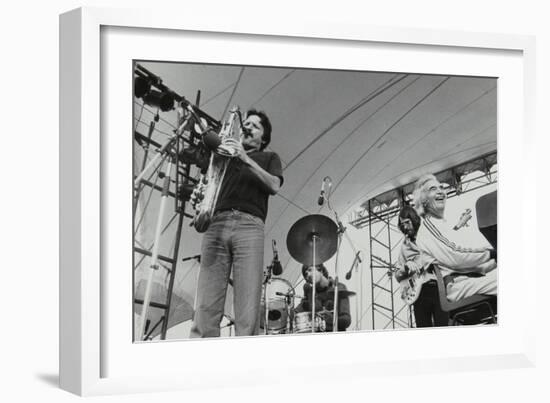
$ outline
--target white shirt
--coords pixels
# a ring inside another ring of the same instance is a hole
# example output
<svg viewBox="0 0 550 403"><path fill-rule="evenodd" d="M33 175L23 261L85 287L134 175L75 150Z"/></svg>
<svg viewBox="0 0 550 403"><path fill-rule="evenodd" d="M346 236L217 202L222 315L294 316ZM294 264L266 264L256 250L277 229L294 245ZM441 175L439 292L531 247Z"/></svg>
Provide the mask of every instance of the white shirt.
<svg viewBox="0 0 550 403"><path fill-rule="evenodd" d="M423 217L423 219L417 235L416 243L421 252L433 258L437 264L441 267L443 276L453 272L458 273L463 273L480 272L478 266L490 260L488 248L475 248L460 245L455 232L445 219L429 216Z"/></svg>

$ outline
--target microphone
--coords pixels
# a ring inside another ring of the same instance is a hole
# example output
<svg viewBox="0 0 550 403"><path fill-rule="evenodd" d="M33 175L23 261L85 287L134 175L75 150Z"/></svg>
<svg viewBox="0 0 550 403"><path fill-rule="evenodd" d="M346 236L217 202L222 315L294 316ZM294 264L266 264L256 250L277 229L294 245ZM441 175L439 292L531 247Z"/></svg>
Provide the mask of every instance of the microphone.
<svg viewBox="0 0 550 403"><path fill-rule="evenodd" d="M345 275L346 280L350 280L352 275L353 268L355 267L356 263L357 262L361 263L362 261L359 255L360 253L360 251L359 250L356 254L354 261L350 269L346 275L346 277Z"/></svg>
<svg viewBox="0 0 550 403"><path fill-rule="evenodd" d="M276 248L276 241L272 239L273 257L272 268L273 274L277 276L281 274L282 274L283 269L281 264L278 258L278 252Z"/></svg>
<svg viewBox="0 0 550 403"><path fill-rule="evenodd" d="M328 176L327 176L323 178L322 185L320 193L318 200L318 205L321 206L323 205L325 200L327 197L325 196L326 192L325 188L327 181L329 185L329 198L330 196L330 190L332 186L332 182L330 177Z"/></svg>
<svg viewBox="0 0 550 403"><path fill-rule="evenodd" d="M318 205L321 206L324 204L325 194L326 177L324 179L323 177L322 185L319 197L318 198Z"/></svg>

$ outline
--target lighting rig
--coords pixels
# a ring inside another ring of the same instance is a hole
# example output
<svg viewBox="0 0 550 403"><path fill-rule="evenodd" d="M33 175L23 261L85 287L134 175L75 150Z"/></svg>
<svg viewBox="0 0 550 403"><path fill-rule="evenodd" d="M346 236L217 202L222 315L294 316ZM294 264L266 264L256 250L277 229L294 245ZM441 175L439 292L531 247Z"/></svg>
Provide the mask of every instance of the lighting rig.
<svg viewBox="0 0 550 403"><path fill-rule="evenodd" d="M171 303L183 221L183 217L194 218L191 214L185 213L185 203L190 197L197 181L191 174L191 167L195 166L202 171L206 171L213 138L218 139L217 133L221 130L221 124L198 107L200 100L200 90L197 94L196 102L193 104L166 86L160 77L152 73L137 62L134 69L134 95L147 105L157 109L156 113L149 126L148 135L144 135L135 130L134 139L145 149L140 173L134 179L135 196L134 213L136 213L137 202L142 188L146 185L154 188L162 193L158 209L156 229L152 250L144 250L134 245L134 252L146 256L151 256L145 292L143 300L135 299L134 303L143 306L138 324L138 333L134 336L135 340L150 340L153 332L161 325L160 338L165 339L171 311ZM160 237L165 205L169 196L175 199L175 211L179 216L175 239L175 247L172 256L163 256L159 253ZM165 302L152 301L152 284L153 274L159 267L159 261L170 262L169 281ZM174 134L164 143L151 139L156 125L160 120L159 111L168 113L176 111ZM162 186L149 182L144 175L154 167L161 167L165 158L168 162L165 168L159 169L158 176L163 182ZM151 323L148 313L150 306L165 311L157 323L149 330ZM175 192L169 191L172 170L174 163L176 168ZM157 151L154 157L148 162L148 153L151 146Z"/></svg>

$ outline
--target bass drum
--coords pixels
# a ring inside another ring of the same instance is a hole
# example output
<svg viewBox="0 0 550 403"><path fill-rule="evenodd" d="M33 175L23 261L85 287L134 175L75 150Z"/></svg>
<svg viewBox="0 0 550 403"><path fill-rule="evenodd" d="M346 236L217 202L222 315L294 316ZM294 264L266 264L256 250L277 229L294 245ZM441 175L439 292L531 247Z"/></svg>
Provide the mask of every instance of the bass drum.
<svg viewBox="0 0 550 403"><path fill-rule="evenodd" d="M266 334L266 329L265 325L266 319L266 309L267 311L267 334L285 334L292 322L294 307L289 305L285 296L277 294L294 294L294 289L289 281L279 278L273 278L266 286L266 294L262 289L260 328L261 328L260 334ZM267 307L265 303L265 296L267 299Z"/></svg>

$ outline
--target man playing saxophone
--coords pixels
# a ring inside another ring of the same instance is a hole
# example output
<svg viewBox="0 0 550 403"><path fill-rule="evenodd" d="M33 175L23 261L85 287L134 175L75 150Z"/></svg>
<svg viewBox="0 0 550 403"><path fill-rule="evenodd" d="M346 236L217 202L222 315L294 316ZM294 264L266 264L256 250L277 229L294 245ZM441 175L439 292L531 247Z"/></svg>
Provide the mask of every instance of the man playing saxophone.
<svg viewBox="0 0 550 403"><path fill-rule="evenodd" d="M241 142L231 139L223 140L236 149L236 156L231 158L225 174L211 222L202 239L201 252L201 264L196 293L194 319L190 336L194 338L199 337L220 337L220 325L224 312L226 293L231 273L233 272L233 283L235 326L235 336L257 335L259 331L260 304L263 273L264 241L264 224L268 209L268 198L278 192L283 183L282 166L280 158L276 153L265 150L271 139L271 124L264 112L252 109L247 112L246 118L242 125Z"/></svg>

